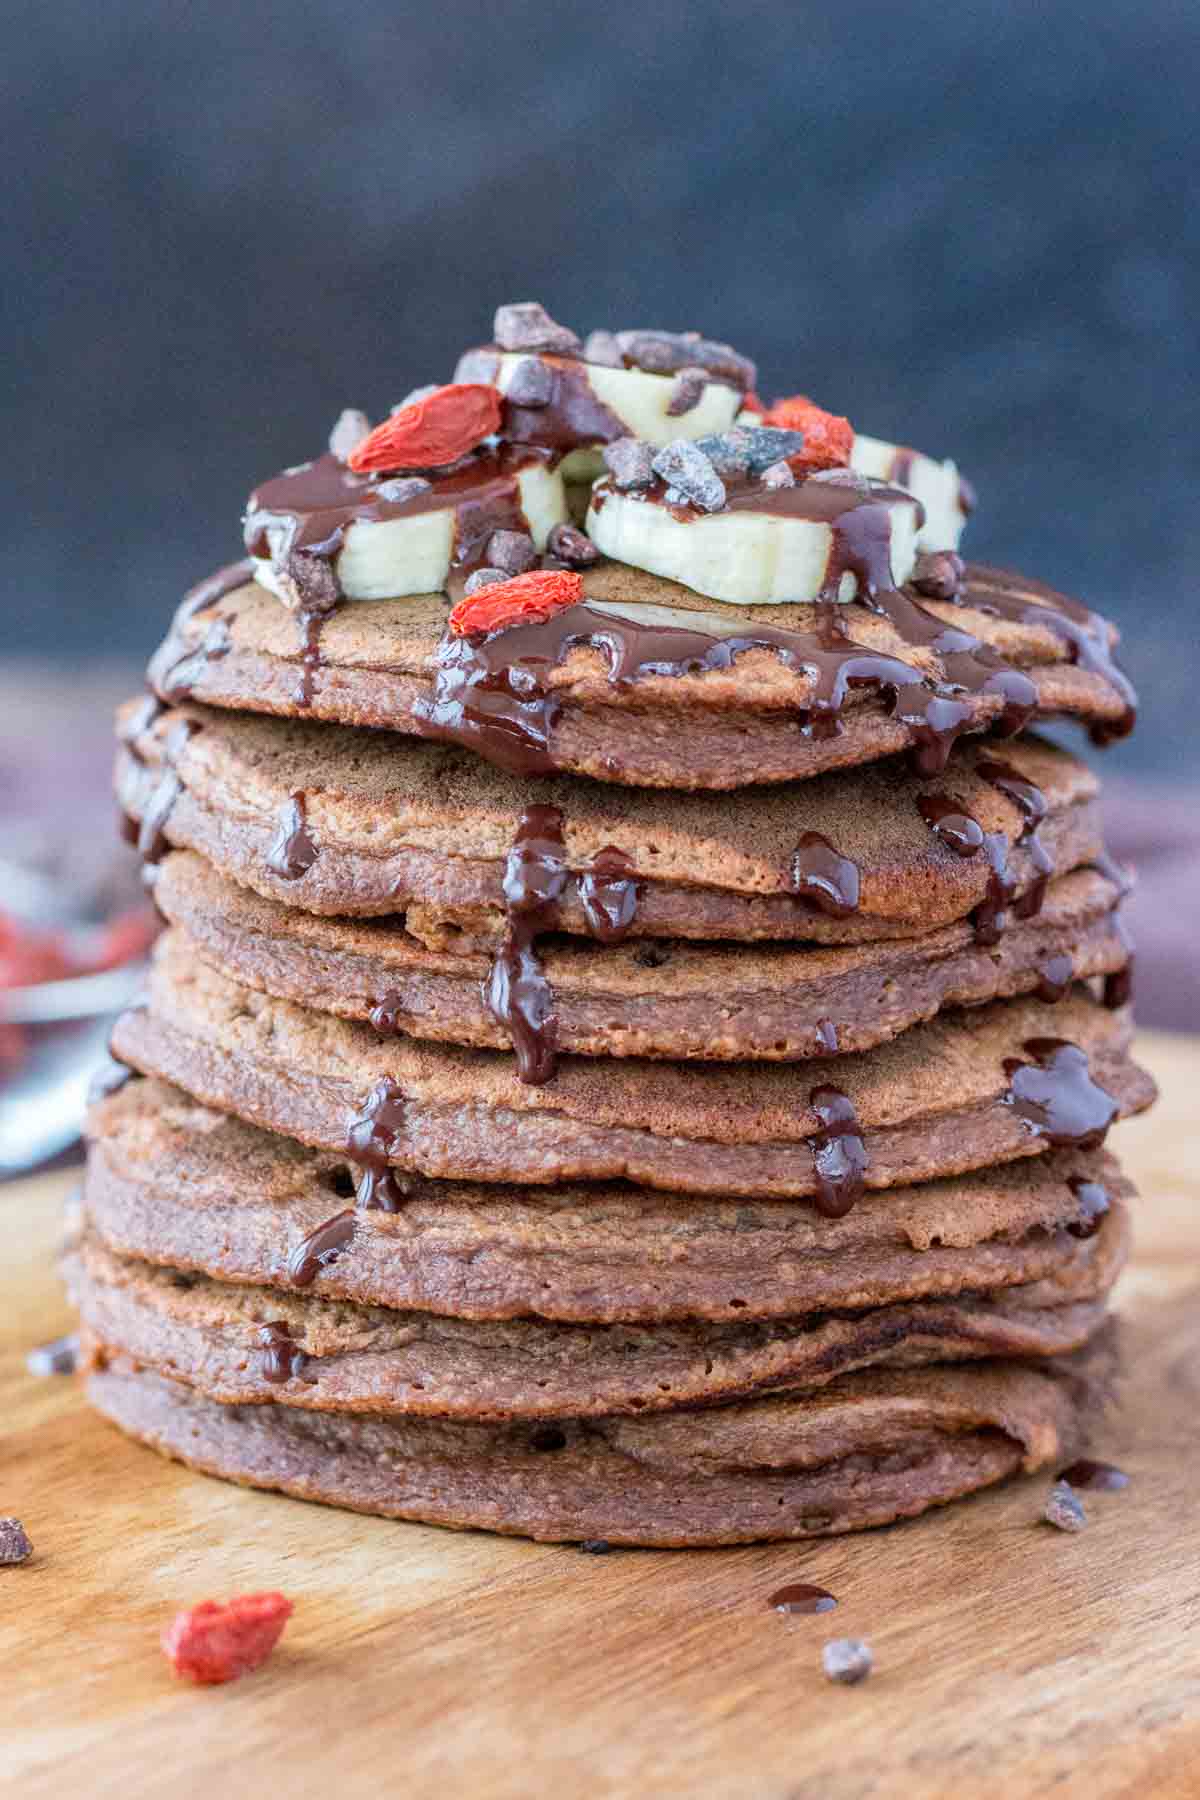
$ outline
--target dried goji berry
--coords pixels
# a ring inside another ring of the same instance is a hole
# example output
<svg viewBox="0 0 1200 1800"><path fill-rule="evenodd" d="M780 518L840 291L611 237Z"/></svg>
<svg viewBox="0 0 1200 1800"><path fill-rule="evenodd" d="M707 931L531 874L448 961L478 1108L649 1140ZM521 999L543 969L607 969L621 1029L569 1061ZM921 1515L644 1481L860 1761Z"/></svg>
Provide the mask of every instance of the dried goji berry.
<svg viewBox="0 0 1200 1800"><path fill-rule="evenodd" d="M753 389L745 394L742 403L742 410L764 415L767 411L766 404Z"/></svg>
<svg viewBox="0 0 1200 1800"><path fill-rule="evenodd" d="M557 611L580 602L583 597L583 577L571 570L533 570L503 582L489 584L457 603L449 615L449 629L458 636L497 631L515 624L548 617Z"/></svg>
<svg viewBox="0 0 1200 1800"><path fill-rule="evenodd" d="M216 1684L236 1679L261 1665L273 1650L293 1609L292 1603L278 1591L236 1596L225 1603L207 1601L180 1612L162 1633L161 1647L176 1673L202 1684Z"/></svg>
<svg viewBox="0 0 1200 1800"><path fill-rule="evenodd" d="M499 429L502 401L498 389L484 383L453 383L435 389L431 394L402 407L379 424L351 450L347 458L348 467L359 473L433 468L452 463Z"/></svg>
<svg viewBox="0 0 1200 1800"><path fill-rule="evenodd" d="M847 418L826 412L804 395L794 395L774 402L764 415L764 425L804 432L805 442L803 450L788 460L794 468L821 469L848 465L855 433Z"/></svg>

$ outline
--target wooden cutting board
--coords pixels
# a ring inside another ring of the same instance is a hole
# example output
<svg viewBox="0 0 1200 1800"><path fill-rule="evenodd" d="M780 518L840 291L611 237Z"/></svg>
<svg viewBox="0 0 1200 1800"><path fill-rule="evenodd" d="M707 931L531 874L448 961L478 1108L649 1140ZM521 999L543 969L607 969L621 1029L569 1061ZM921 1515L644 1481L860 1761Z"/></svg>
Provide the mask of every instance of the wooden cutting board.
<svg viewBox="0 0 1200 1800"><path fill-rule="evenodd" d="M1119 1290L1130 1366L1122 1403L1096 1448L1134 1477L1125 1493L1088 1496L1089 1529L1071 1537L1036 1523L1048 1481L1022 1480L933 1516L853 1538L715 1552L625 1552L602 1556L348 1516L203 1479L125 1441L84 1407L71 1380L29 1376L24 1351L68 1327L51 1262L64 1176L0 1188L6 1250L0 1281L0 1512L21 1516L37 1549L32 1563L0 1571L0 1790L7 1795L358 1800L357 1796L737 1796L739 1800L958 1800L1200 1796L1200 1179L1193 1154L1200 1097L1200 1042L1147 1036L1141 1052L1164 1086L1159 1111L1121 1129L1116 1142L1142 1187L1139 1257ZM160 1626L182 1602L277 1586L295 1599L296 1617L267 1668L229 1688L198 1690L174 1681L156 1648ZM820 1645L837 1634L869 1639L877 1673L858 1689L835 1688L821 1676ZM767 1596L788 1579L817 1580L842 1599L832 1616L785 1618L767 1609Z"/></svg>

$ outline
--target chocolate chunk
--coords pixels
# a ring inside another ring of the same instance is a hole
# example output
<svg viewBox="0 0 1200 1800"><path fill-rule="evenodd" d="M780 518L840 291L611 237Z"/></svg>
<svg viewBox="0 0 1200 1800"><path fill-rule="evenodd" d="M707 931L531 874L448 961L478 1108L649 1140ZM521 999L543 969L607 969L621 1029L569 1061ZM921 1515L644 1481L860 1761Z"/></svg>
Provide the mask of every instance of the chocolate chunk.
<svg viewBox="0 0 1200 1800"><path fill-rule="evenodd" d="M873 1669L873 1655L866 1641L849 1638L831 1640L822 1649L822 1662L828 1680L844 1685L855 1685L868 1677Z"/></svg>
<svg viewBox="0 0 1200 1800"><path fill-rule="evenodd" d="M776 463L799 454L804 446L803 432L763 426L746 426L738 429L745 442L751 474L759 475Z"/></svg>
<svg viewBox="0 0 1200 1800"><path fill-rule="evenodd" d="M464 585L464 594L470 596L486 586L511 579L504 570L494 567L484 566L474 571L467 579Z"/></svg>
<svg viewBox="0 0 1200 1800"><path fill-rule="evenodd" d="M585 533L573 526L559 523L552 528L547 539L547 548L551 555L560 560L563 566L570 568L585 568L599 561L600 553L597 547Z"/></svg>
<svg viewBox="0 0 1200 1800"><path fill-rule="evenodd" d="M707 512L715 512L724 506L726 499L725 486L710 460L691 440L679 439L667 445L654 456L652 463L653 470L662 480L678 491L692 504Z"/></svg>
<svg viewBox="0 0 1200 1800"><path fill-rule="evenodd" d="M556 352L577 352L581 347L580 340L574 332L556 323L538 302L502 304L496 311L494 321L494 342L500 348L508 351L537 350Z"/></svg>
<svg viewBox="0 0 1200 1800"><path fill-rule="evenodd" d="M378 484L375 490L377 497L391 504L399 504L431 490L432 482L420 476L409 476L388 479Z"/></svg>
<svg viewBox="0 0 1200 1800"><path fill-rule="evenodd" d="M782 460L771 465L763 471L761 479L765 487L776 489L793 487L797 481L795 475L787 461Z"/></svg>
<svg viewBox="0 0 1200 1800"><path fill-rule="evenodd" d="M485 550L487 565L503 572L506 577L517 576L533 568L537 560L537 552L532 537L528 534L505 529L501 529L492 533Z"/></svg>
<svg viewBox="0 0 1200 1800"><path fill-rule="evenodd" d="M281 568L277 568L276 574L285 596L285 602L298 611L317 614L332 611L339 605L343 597L332 556L324 556L301 551L291 551L287 556Z"/></svg>
<svg viewBox="0 0 1200 1800"><path fill-rule="evenodd" d="M725 380L743 391L755 387L756 369L754 363L726 344L701 338L696 332L674 333L657 330L627 330L616 333L616 341L625 363L651 373L673 373L691 365L702 368L711 376Z"/></svg>
<svg viewBox="0 0 1200 1800"><path fill-rule="evenodd" d="M412 390L398 403L392 409L393 414L408 406L417 403L438 391L439 384L426 384Z"/></svg>
<svg viewBox="0 0 1200 1800"><path fill-rule="evenodd" d="M735 427L726 432L708 435L694 441L697 447L710 461L721 476L745 475L749 473L751 464L748 428Z"/></svg>
<svg viewBox="0 0 1200 1800"><path fill-rule="evenodd" d="M653 446L632 437L624 437L606 445L602 453L604 461L612 476L614 484L618 489L627 490L648 487L653 483Z"/></svg>
<svg viewBox="0 0 1200 1800"><path fill-rule="evenodd" d="M1058 1480L1052 1486L1042 1514L1043 1521L1069 1533L1077 1533L1085 1528L1088 1522L1086 1513L1074 1491L1066 1481Z"/></svg>
<svg viewBox="0 0 1200 1800"><path fill-rule="evenodd" d="M341 412L330 433L328 443L329 451L342 462L346 462L350 454L370 431L370 424L366 414L360 410L347 408Z"/></svg>
<svg viewBox="0 0 1200 1800"><path fill-rule="evenodd" d="M965 569L964 560L952 550L918 555L911 583L920 593L937 600L950 601L956 597L962 587Z"/></svg>
<svg viewBox="0 0 1200 1800"><path fill-rule="evenodd" d="M695 409L702 399L709 382L709 376L703 368L686 366L677 373L666 409L667 415L674 417L684 415Z"/></svg>
<svg viewBox="0 0 1200 1800"><path fill-rule="evenodd" d="M13 1517L2 1517L0 1521L0 1565L14 1565L23 1563L33 1555L33 1547L20 1521Z"/></svg>
<svg viewBox="0 0 1200 1800"><path fill-rule="evenodd" d="M583 357L585 361L603 366L620 368L624 366L624 359L616 337L612 332L605 330L594 330L587 337L583 346Z"/></svg>
<svg viewBox="0 0 1200 1800"><path fill-rule="evenodd" d="M542 408L549 404L554 392L554 373L551 367L536 357L530 356L516 366L504 397L513 405L530 408Z"/></svg>
<svg viewBox="0 0 1200 1800"><path fill-rule="evenodd" d="M490 346L470 348L461 355L456 365L453 378L455 383L470 383L493 384L499 367L499 358L494 348Z"/></svg>

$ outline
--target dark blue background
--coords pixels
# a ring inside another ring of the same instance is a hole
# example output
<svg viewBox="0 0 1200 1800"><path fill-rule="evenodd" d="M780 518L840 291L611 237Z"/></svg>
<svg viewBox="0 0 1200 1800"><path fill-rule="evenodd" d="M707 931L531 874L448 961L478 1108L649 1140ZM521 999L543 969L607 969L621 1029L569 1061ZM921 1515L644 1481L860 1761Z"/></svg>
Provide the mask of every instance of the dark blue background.
<svg viewBox="0 0 1200 1800"><path fill-rule="evenodd" d="M569 324L696 326L758 354L765 392L805 389L867 430L957 457L982 495L968 548L1075 590L1120 619L1148 709L1141 736L1113 760L1175 772L1196 764L1197 535L1195 122L1200 68L1197 0L998 0L586 6L536 3L353 6L342 0L196 3L62 0L17 8L6 33L7 321L14 350L5 436L12 463L7 648L68 658L148 652L182 587L237 550L239 508L252 481L317 449L343 403L377 414L415 383L447 375L460 345L484 338L497 299L538 297Z"/></svg>

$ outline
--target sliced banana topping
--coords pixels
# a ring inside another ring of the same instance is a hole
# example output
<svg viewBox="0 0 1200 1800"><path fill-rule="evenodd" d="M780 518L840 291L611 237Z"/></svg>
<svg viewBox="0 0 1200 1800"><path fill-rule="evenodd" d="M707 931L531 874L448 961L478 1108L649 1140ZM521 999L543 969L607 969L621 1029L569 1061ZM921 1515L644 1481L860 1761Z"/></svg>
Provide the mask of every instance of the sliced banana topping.
<svg viewBox="0 0 1200 1800"><path fill-rule="evenodd" d="M609 557L673 580L713 599L745 605L832 600L848 602L860 594L902 585L914 571L922 508L915 498L891 486L845 471L829 471L791 482L758 475L726 478L724 500L697 487L695 501L662 475L674 446L655 459L658 473L654 485L622 491L610 476L595 484L586 529L593 542Z"/></svg>
<svg viewBox="0 0 1200 1800"><path fill-rule="evenodd" d="M918 549L932 551L958 549L967 515L960 475L953 460L939 461L923 453L858 433L855 437L849 466L861 474L884 481L915 496L925 508L925 520L918 535Z"/></svg>
<svg viewBox="0 0 1200 1800"><path fill-rule="evenodd" d="M569 520L561 471L537 457L521 462L518 452L483 453L447 475L425 477L355 477L331 456L286 472L252 494L246 522L246 543L255 559L255 579L288 605L301 610L348 600L396 598L442 590L454 568L486 560L487 543L497 531L528 533L540 552L554 527Z"/></svg>

